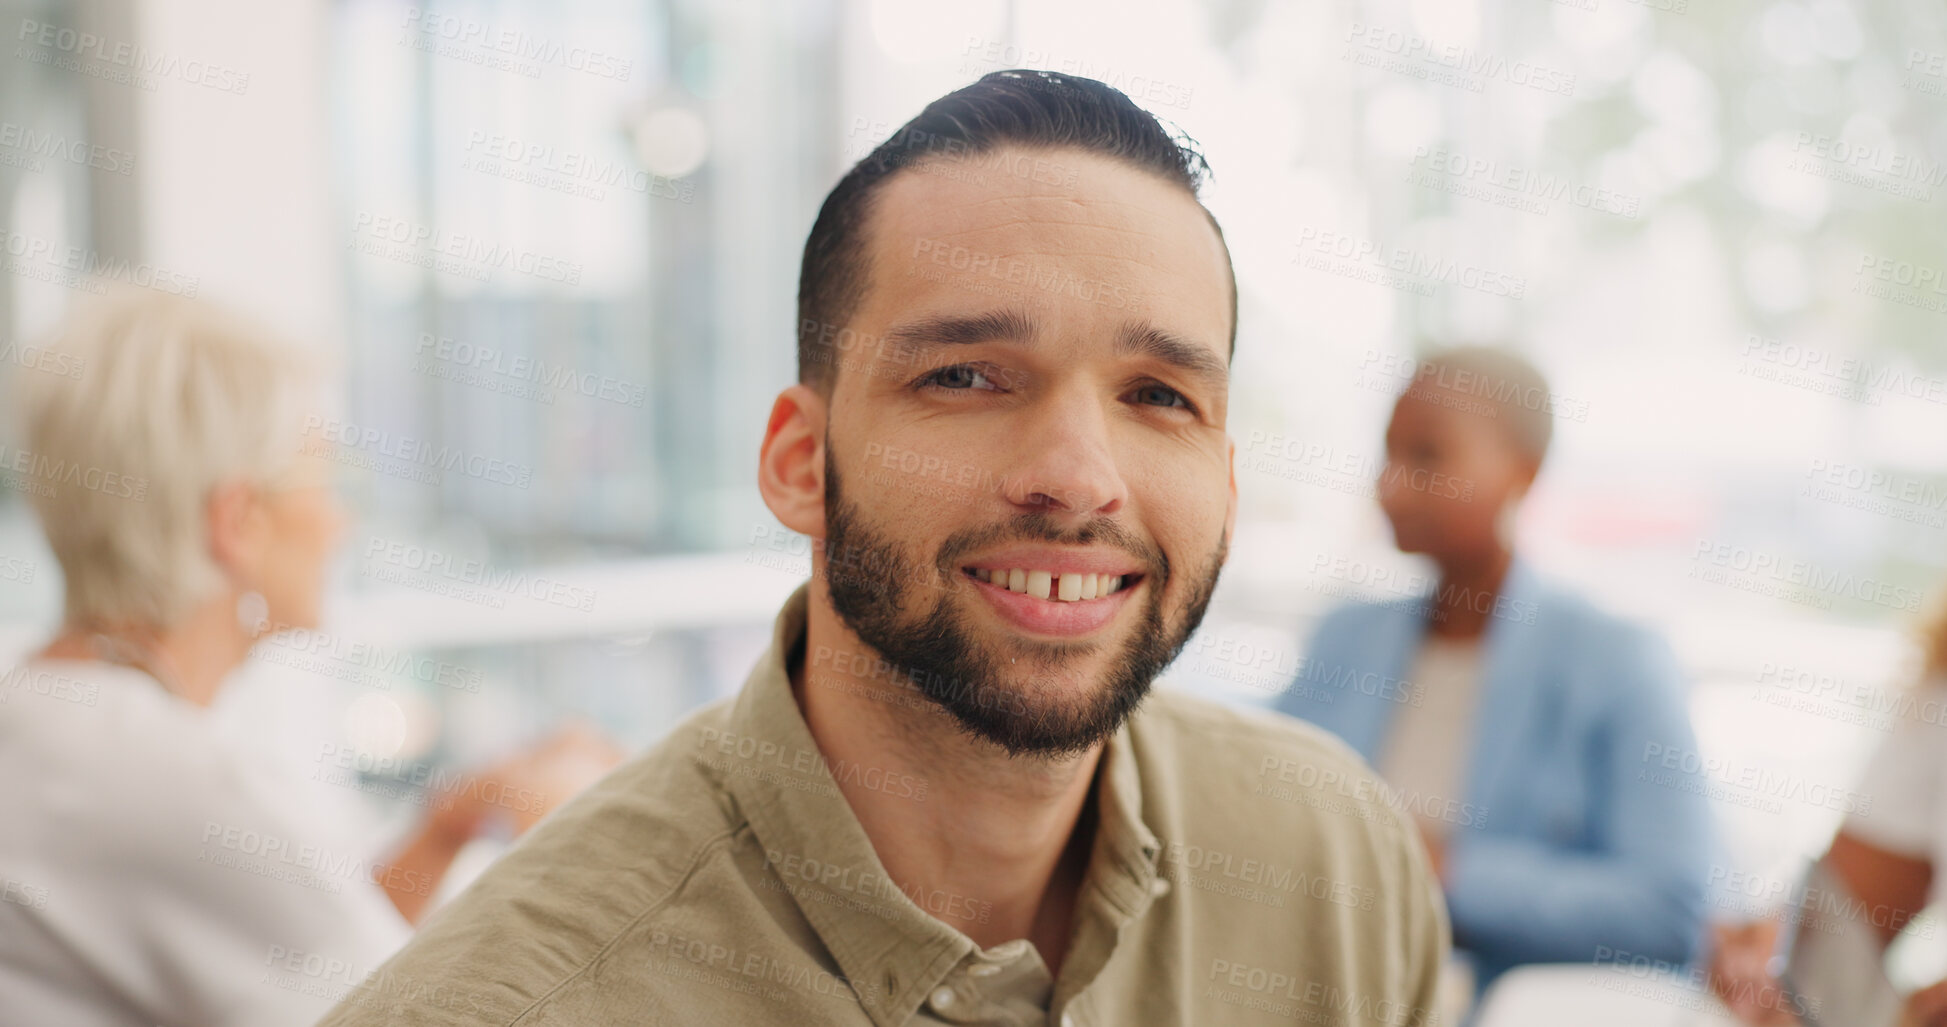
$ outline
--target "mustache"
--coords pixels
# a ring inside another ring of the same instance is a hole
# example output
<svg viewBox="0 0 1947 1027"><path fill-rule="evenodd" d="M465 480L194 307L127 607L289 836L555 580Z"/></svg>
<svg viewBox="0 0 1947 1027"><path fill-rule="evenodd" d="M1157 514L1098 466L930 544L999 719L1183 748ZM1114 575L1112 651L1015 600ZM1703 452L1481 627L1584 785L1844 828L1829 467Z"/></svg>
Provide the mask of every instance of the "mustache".
<svg viewBox="0 0 1947 1027"><path fill-rule="evenodd" d="M945 580L953 580L964 557L979 550L1007 543L1027 542L1074 546L1103 544L1120 550L1141 562L1145 573L1153 577L1159 588L1169 580L1171 569L1167 555L1154 543L1114 520L1096 519L1065 530L1047 513L1031 513L1003 522L954 532L943 541L938 552L936 568Z"/></svg>

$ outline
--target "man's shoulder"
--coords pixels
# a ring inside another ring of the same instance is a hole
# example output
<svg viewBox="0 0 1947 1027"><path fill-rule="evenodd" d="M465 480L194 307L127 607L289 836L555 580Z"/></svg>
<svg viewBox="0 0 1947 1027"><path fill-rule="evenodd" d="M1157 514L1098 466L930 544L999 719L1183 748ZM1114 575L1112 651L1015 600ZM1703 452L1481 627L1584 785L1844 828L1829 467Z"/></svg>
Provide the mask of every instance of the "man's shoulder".
<svg viewBox="0 0 1947 1027"><path fill-rule="evenodd" d="M1229 847L1262 847L1288 854L1302 850L1316 855L1393 852L1414 843L1410 825L1393 793L1355 750L1324 728L1270 711L1238 709L1171 689L1158 689L1131 725L1143 772L1145 804L1154 808L1167 830Z"/></svg>
<svg viewBox="0 0 1947 1027"><path fill-rule="evenodd" d="M1175 770L1200 775L1230 776L1241 771L1252 773L1277 761L1298 760L1353 776L1375 776L1358 753L1334 734L1309 722L1269 711L1237 708L1167 687L1155 690L1145 703L1135 723L1149 747L1162 749L1177 756Z"/></svg>
<svg viewBox="0 0 1947 1027"><path fill-rule="evenodd" d="M694 713L662 740L547 817L468 888L431 917L411 942L346 998L319 1027L359 1024L507 1024L589 967L612 941L674 897L700 864L727 850L745 821L724 788L725 770L700 755L697 739L725 729L733 700L722 700Z"/></svg>

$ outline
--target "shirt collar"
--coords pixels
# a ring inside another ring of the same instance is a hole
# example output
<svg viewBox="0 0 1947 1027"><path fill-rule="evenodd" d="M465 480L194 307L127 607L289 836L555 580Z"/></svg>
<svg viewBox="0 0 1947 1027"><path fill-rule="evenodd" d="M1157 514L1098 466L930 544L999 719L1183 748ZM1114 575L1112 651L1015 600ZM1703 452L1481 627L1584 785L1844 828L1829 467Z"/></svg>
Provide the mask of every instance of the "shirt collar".
<svg viewBox="0 0 1947 1027"><path fill-rule="evenodd" d="M730 774L727 784L771 862L797 857L789 872L778 874L878 1027L906 1023L938 981L977 949L969 937L921 909L889 879L860 823L827 771L818 770L823 788L808 788L788 774ZM1065 961L1058 992L1078 991L1100 970L1121 927L1144 911L1151 900L1159 843L1143 821L1141 774L1129 724L1125 723L1108 741L1097 776L1097 834L1077 916L1075 937ZM785 763L811 758L815 767L824 765L792 691L786 662L806 641L809 583L795 589L776 618L771 646L755 665L733 707L733 729L760 749L768 743ZM1103 928L1108 937L1091 940Z"/></svg>

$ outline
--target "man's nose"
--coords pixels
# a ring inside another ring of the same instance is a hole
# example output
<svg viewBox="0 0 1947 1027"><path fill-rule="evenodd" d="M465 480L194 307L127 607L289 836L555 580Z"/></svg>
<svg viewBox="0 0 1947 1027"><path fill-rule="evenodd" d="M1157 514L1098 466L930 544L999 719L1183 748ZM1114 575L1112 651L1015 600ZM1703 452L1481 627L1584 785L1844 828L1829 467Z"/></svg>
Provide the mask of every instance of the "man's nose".
<svg viewBox="0 0 1947 1027"><path fill-rule="evenodd" d="M1042 399L1027 423L1020 426L1020 443L1016 450L1016 473L1007 476L1006 499L1025 511L1073 515L1084 518L1118 513L1127 498L1127 485L1115 458L1109 412L1100 400L1080 394L1080 390L1065 390Z"/></svg>

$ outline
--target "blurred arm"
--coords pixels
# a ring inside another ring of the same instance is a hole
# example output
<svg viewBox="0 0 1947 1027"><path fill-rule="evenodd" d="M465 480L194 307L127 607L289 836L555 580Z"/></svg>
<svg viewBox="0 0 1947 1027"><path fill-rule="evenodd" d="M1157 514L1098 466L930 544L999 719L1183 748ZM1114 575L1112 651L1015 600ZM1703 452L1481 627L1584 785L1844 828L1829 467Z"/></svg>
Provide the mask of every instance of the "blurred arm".
<svg viewBox="0 0 1947 1027"><path fill-rule="evenodd" d="M1536 840L1464 831L1449 837L1446 858L1447 896L1457 943L1507 961L1584 961L1629 955L1681 964L1692 957L1700 939L1711 850L1711 828L1702 770L1689 775L1646 758L1651 751L1696 753L1695 741L1682 699L1681 677L1665 644L1639 635L1628 651L1584 654L1615 669L1605 684L1607 721L1592 760L1598 761L1605 811L1595 833L1600 851L1569 850Z"/></svg>

